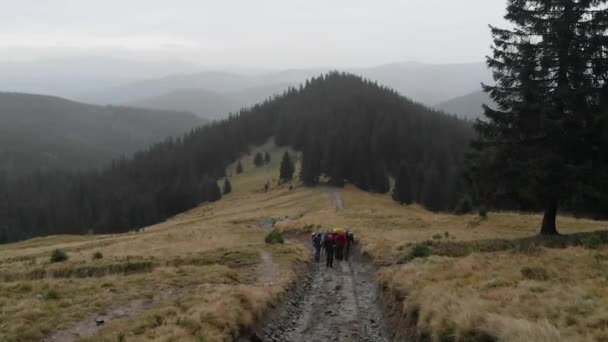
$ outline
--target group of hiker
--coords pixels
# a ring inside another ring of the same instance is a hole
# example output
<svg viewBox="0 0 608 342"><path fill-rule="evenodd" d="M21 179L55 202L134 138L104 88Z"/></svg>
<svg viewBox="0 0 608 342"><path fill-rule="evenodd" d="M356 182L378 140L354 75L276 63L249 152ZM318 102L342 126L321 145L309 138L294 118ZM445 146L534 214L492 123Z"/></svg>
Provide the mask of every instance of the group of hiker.
<svg viewBox="0 0 608 342"><path fill-rule="evenodd" d="M333 268L333 264L334 258L340 261L344 260L348 261L350 254L351 247L354 243L354 234L350 231L345 230L341 228L337 228L332 231L327 231L323 233L312 233L312 244L315 251L314 260L317 264L321 259L321 252L324 251L326 259L326 267Z"/></svg>

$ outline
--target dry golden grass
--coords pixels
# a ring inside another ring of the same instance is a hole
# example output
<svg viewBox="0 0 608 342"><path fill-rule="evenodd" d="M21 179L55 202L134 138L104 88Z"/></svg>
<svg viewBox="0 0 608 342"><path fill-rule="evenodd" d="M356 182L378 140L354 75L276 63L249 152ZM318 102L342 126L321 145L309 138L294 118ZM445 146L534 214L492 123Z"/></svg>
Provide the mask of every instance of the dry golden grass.
<svg viewBox="0 0 608 342"><path fill-rule="evenodd" d="M315 190L289 191L285 189L278 189L270 193L253 193L229 196L220 202L203 205L165 222L134 233L103 236L56 236L1 246L0 254L0 341L36 341L54 331L69 327L79 320L140 299L152 298L157 294L170 289L182 289L184 294L151 310L144 315L113 323L92 340L103 340L109 330L114 337L125 336L130 339L161 340L174 336L178 340L194 340L198 337L211 341L230 339L243 326L250 323L295 280L295 269L307 259L307 250L298 244L288 244L280 246L266 246L264 242L265 231L255 226L260 219L300 215L303 209L317 207ZM67 252L69 259L61 263L50 263L51 252L58 248ZM148 326L148 320L156 314L162 315L163 325ZM272 265L263 267L263 254L274 256ZM95 252L102 253L103 259L93 259ZM273 279L271 284L261 282L264 277Z"/></svg>
<svg viewBox="0 0 608 342"><path fill-rule="evenodd" d="M347 227L353 230L363 249L380 265L393 265L379 269L379 282L404 303L404 311L419 309L418 333L429 333L434 341L484 341L488 340L509 341L608 341L608 292L604 291L608 283L608 248L590 250L579 247L564 249L533 248L520 250L516 248L494 253L475 253L459 258L433 256L402 265L397 264L418 243L433 241L436 245L445 242L474 242L497 239L518 239L537 235L541 216L513 213L490 213L485 220L473 215L461 216L431 213L418 205L402 206L394 202L386 195L369 194L348 186L340 192L346 209L338 211L330 207L311 211L299 218L278 224L281 229L306 231L335 226ZM608 225L604 222L560 216L558 222L562 234L605 229ZM323 194L327 203L332 200L328 191Z"/></svg>
<svg viewBox="0 0 608 342"><path fill-rule="evenodd" d="M470 255L462 258L431 257L425 260L417 260L409 264L383 268L379 274L379 282L397 296L404 298L404 310L420 308L418 326L419 332L428 332L436 342L453 336L457 341L477 340L473 337L490 336L500 341L608 341L608 295L605 290L608 285L608 248L590 250L579 247L564 249L541 249L534 256L509 252Z"/></svg>
<svg viewBox="0 0 608 342"><path fill-rule="evenodd" d="M491 213L484 221L474 215L433 214L418 206L400 206L384 195L366 193L349 186L339 191L346 209L337 211L333 207L331 190L326 188L288 190L289 185L277 185L278 167L283 150L270 143L256 150L271 152L272 165L254 169L251 156L243 159L245 174L237 175L229 168L234 192L215 204L207 204L136 233L99 236L56 236L0 246L0 341L35 341L58 329L69 327L83 318L171 290L178 290L180 294L131 317L111 321L96 335L85 341L115 341L124 338L129 341L223 341L233 339L242 327L253 324L272 303L276 302L296 278L296 271L309 260L307 248L295 242L271 246L264 245L265 232L256 226L260 220L270 218L277 222L276 229L305 231L329 229L338 226L352 229L365 252L381 265L378 281L402 300L406 310L419 309L418 329L429 333L434 340L449 339L467 341L489 337L503 341L608 340L608 297L606 293L608 249L590 250L578 247L561 250L543 249L472 254L459 258L433 256L398 265L417 242L476 241L491 239L514 239L536 235L541 216L512 213ZM561 216L559 222L561 233L598 230L606 227L606 223ZM68 252L69 261L50 264L51 251L58 248ZM262 192L265 182L271 182L271 192ZM92 259L95 252L103 253L103 259Z"/></svg>

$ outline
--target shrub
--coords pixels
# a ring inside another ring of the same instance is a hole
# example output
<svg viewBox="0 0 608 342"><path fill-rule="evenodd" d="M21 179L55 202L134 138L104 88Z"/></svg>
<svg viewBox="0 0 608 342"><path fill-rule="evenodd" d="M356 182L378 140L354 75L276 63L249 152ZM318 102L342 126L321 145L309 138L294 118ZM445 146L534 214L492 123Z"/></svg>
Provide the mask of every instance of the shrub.
<svg viewBox="0 0 608 342"><path fill-rule="evenodd" d="M588 235L581 238L580 242L583 247L589 249L597 249L601 246L602 242L601 238L595 234L590 234L592 235Z"/></svg>
<svg viewBox="0 0 608 342"><path fill-rule="evenodd" d="M59 293L56 291L52 289L48 291L45 297L48 300L58 300L60 297Z"/></svg>
<svg viewBox="0 0 608 342"><path fill-rule="evenodd" d="M409 254L412 260L416 258L425 258L431 255L432 254L430 249L427 245L421 244L416 244Z"/></svg>
<svg viewBox="0 0 608 342"><path fill-rule="evenodd" d="M101 259L103 258L103 254L100 252L95 252L93 255L93 259L96 260Z"/></svg>
<svg viewBox="0 0 608 342"><path fill-rule="evenodd" d="M431 237L435 240L441 240L443 236L440 234L436 234Z"/></svg>
<svg viewBox="0 0 608 342"><path fill-rule="evenodd" d="M456 214L462 215L471 213L473 210L473 204L470 196L468 195L464 195L460 200L457 205L455 209Z"/></svg>
<svg viewBox="0 0 608 342"><path fill-rule="evenodd" d="M68 260L68 256L66 252L62 250L58 249L56 249L52 252L50 261L54 263L61 262Z"/></svg>
<svg viewBox="0 0 608 342"><path fill-rule="evenodd" d="M273 232L268 233L265 238L265 242L268 244L275 244L279 243L282 244L284 243L284 239L283 235L279 232L275 231L271 231Z"/></svg>
<svg viewBox="0 0 608 342"><path fill-rule="evenodd" d="M525 279L544 281L548 280L549 276L547 272L544 268L540 267L523 267L521 270L522 277Z"/></svg>
<svg viewBox="0 0 608 342"><path fill-rule="evenodd" d="M410 251L408 254L403 257L400 261L401 263L405 263L410 262L417 258L424 258L429 257L432 253L431 249L427 245L423 244L416 244Z"/></svg>

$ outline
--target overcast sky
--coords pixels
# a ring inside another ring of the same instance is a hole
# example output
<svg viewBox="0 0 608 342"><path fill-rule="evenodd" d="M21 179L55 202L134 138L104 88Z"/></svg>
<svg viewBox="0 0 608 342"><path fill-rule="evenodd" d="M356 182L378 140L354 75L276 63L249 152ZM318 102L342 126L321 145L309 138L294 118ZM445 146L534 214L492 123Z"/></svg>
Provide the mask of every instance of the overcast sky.
<svg viewBox="0 0 608 342"><path fill-rule="evenodd" d="M501 25L506 0L276 0L80 0L0 0L0 59L19 60L85 55L124 57L132 59L181 60L209 66L222 65L277 68L294 67L336 66L344 67L365 66L402 61L414 61L430 63L454 63L482 61L490 46L489 23Z"/></svg>

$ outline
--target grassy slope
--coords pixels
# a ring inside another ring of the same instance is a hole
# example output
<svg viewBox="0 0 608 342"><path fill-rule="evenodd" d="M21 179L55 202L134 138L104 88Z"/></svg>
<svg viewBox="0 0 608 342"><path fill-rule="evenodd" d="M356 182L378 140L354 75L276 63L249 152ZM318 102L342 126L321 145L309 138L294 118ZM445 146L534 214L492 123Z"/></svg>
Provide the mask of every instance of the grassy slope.
<svg viewBox="0 0 608 342"><path fill-rule="evenodd" d="M184 289L184 295L177 300L165 303L139 317L112 322L91 340L115 339L124 334L130 340L194 340L198 337L204 337L209 341L221 341L237 333L240 326L250 324L295 278L295 265L301 265L307 253L300 245L266 246L263 241L265 232L255 226L258 220L269 217L298 216L302 208L318 207L316 190L292 191L277 189L269 193L236 193L215 204L206 204L163 223L133 233L104 236L55 236L0 246L0 341L36 341L58 328L64 328L92 314L101 314L111 308L139 299L153 298L157 294L168 289ZM279 267L272 276L273 284L260 283L267 271L261 266L261 253L269 253ZM65 250L70 258L67 262L52 264L49 260L50 253L57 248ZM94 252L102 252L103 260L92 260Z"/></svg>
<svg viewBox="0 0 608 342"><path fill-rule="evenodd" d="M608 296L604 290L608 282L608 248L589 249L574 247L559 250L540 248L469 254L462 257L442 257L434 255L405 264L400 263L416 243L432 240L436 243L493 239L516 239L536 234L540 216L511 213L491 213L485 221L471 215L459 216L431 213L418 206L399 206L386 195L368 194L349 186L340 191L346 209L335 211L329 190L300 188L289 191L286 185L276 186L280 157L284 151L270 143L256 150L271 152L272 162L269 167L253 168L252 155L243 159L244 175L234 175L234 165L229 168L234 191L218 203L206 204L163 223L136 233L106 236L57 236L32 240L0 247L0 340L36 340L56 327L64 327L89 315L138 298L149 298L165 289L185 288L182 296L134 318L112 322L91 340L113 340L124 334L128 340L193 340L203 336L209 341L219 341L234 335L240 326L251 324L294 278L294 269L306 256L304 249L295 244L271 248L263 244L264 232L254 226L262 218L290 218L277 224L279 228L306 230L344 226L353 229L364 250L382 266L377 280L401 301L405 311L420 307L418 326L435 340L450 338L467 341L489 335L504 341L606 340L608 333L606 310ZM559 224L563 233L598 230L606 227L606 223L560 217ZM271 253L279 266L272 285L262 284L261 253ZM71 258L65 263L49 264L49 255L54 248L65 249ZM82 270L94 266L111 274L102 277L75 278ZM28 280L40 276L39 269L65 276ZM126 275L118 272L128 263L139 272ZM96 250L104 254L103 260L92 261L91 256ZM271 181L271 191L264 194L262 185ZM523 267L533 267L532 276Z"/></svg>
<svg viewBox="0 0 608 342"><path fill-rule="evenodd" d="M513 240L536 235L541 216L512 213L490 213L485 221L473 215L458 216L446 214L433 214L418 206L400 206L385 195L365 193L349 186L340 192L346 209L338 211L328 208L312 212L299 219L283 224L282 229L309 229L310 225L329 227L337 225L353 229L363 248L381 267L378 276L379 283L401 301L405 312L419 309L418 331L428 333L433 341L451 340L460 341L485 341L488 336L500 341L608 341L607 294L604 289L608 286L608 248L603 246L596 249L573 247L563 249L529 248L523 249L515 248L491 253L473 252L462 257L450 257L432 256L403 264L401 260L410 253L415 244L430 241L434 244L463 241L472 243L495 239ZM561 216L558 221L562 233L600 230L607 227L607 223ZM531 268L532 275L525 271L526 266Z"/></svg>

